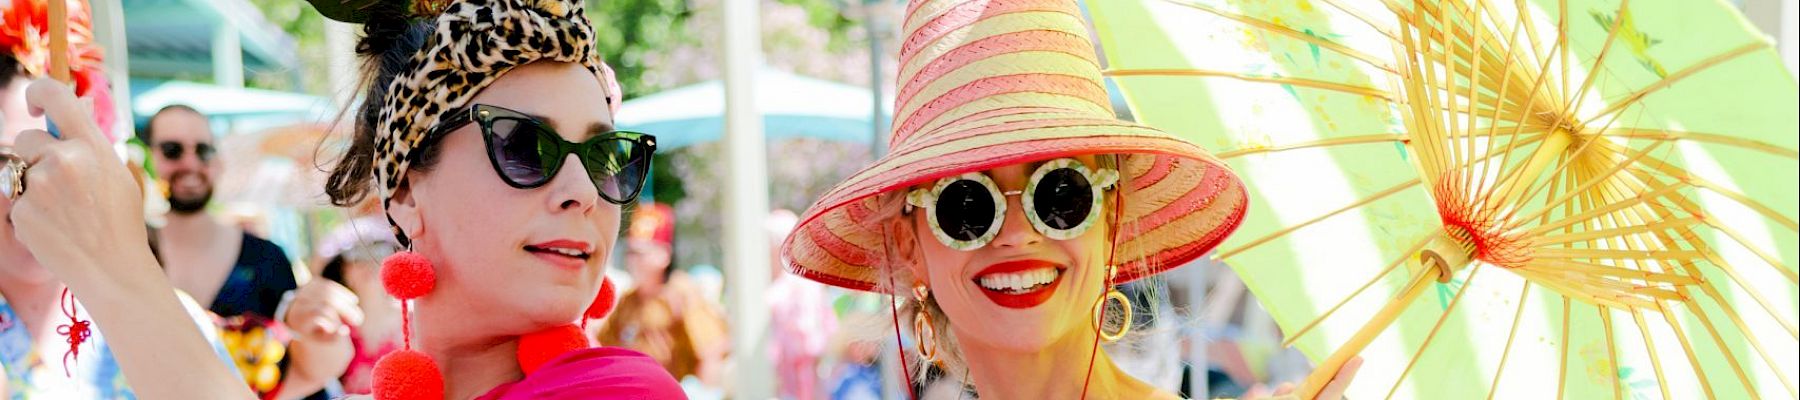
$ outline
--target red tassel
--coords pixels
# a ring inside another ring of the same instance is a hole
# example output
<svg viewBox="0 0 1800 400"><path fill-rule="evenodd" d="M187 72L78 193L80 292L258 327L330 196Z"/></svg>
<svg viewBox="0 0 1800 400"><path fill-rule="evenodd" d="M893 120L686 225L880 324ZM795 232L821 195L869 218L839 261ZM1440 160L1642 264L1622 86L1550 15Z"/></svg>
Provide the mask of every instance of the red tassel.
<svg viewBox="0 0 1800 400"><path fill-rule="evenodd" d="M70 323L57 326L57 333L66 337L70 348L65 354L63 361L66 376L72 377L72 372L69 366L71 360L78 360L80 346L91 337L91 322L77 319L76 301L66 286L61 293L61 307Z"/></svg>

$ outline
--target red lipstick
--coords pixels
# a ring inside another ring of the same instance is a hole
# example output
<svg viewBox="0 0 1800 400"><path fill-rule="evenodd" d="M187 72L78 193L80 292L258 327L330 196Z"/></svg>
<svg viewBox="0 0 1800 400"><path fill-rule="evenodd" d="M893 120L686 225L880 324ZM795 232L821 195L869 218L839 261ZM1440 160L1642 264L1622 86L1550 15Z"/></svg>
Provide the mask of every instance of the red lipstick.
<svg viewBox="0 0 1800 400"><path fill-rule="evenodd" d="M568 269L580 269L586 266L593 250L592 245L586 242L566 239L559 239L525 246L524 250L545 261L555 266Z"/></svg>
<svg viewBox="0 0 1800 400"><path fill-rule="evenodd" d="M980 271L972 280L985 296L995 303L1003 307L1018 309L1024 309L1034 307L1046 302L1052 297L1059 286L1064 268L1058 264L1041 260L1017 260L994 264ZM982 279L991 275L1035 270L1049 268L1056 271L1056 276L1047 283L1039 285L1029 290L1022 292L1005 291L990 289L980 284Z"/></svg>

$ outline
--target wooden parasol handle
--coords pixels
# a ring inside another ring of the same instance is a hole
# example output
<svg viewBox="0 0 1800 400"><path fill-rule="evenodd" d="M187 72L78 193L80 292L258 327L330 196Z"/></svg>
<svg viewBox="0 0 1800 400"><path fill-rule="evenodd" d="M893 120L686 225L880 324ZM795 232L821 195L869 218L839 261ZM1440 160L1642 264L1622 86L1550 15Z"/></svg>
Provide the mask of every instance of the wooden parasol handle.
<svg viewBox="0 0 1800 400"><path fill-rule="evenodd" d="M1305 400L1314 400L1328 383L1334 378L1345 363L1362 352L1374 339L1389 328L1392 324L1431 284L1447 281L1452 274L1470 263L1469 254L1454 240L1440 232L1425 249L1417 255L1417 267L1413 269L1412 277L1404 290L1385 305L1345 343L1324 360L1319 363L1303 382L1298 393L1298 398Z"/></svg>
<svg viewBox="0 0 1800 400"><path fill-rule="evenodd" d="M1354 336L1318 365L1307 377L1301 386L1299 398L1306 400L1315 400L1322 390L1334 377L1346 362L1357 355L1378 336L1389 327L1408 306L1433 283L1441 273L1438 268L1427 268L1419 271L1400 295L1387 303L1371 320L1356 332Z"/></svg>
<svg viewBox="0 0 1800 400"><path fill-rule="evenodd" d="M48 0L49 56L50 65L49 72L50 77L65 84L73 85L69 70L70 70L68 28L68 11L67 0Z"/></svg>

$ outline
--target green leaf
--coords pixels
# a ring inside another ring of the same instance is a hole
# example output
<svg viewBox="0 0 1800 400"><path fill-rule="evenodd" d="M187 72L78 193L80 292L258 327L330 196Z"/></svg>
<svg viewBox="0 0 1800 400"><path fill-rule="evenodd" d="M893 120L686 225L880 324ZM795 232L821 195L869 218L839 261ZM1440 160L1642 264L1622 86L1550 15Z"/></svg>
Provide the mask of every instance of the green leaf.
<svg viewBox="0 0 1800 400"><path fill-rule="evenodd" d="M342 22L359 24L366 21L368 14L367 10L378 5L382 0L308 0L319 13L327 18Z"/></svg>

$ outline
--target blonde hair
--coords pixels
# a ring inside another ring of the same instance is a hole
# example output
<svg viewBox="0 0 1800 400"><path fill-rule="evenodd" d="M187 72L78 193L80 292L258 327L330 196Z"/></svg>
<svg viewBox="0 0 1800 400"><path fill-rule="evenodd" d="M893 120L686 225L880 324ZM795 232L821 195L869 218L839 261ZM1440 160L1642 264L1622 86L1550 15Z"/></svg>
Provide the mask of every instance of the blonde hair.
<svg viewBox="0 0 1800 400"><path fill-rule="evenodd" d="M921 302L912 296L911 282L925 281L913 275L913 268L898 256L903 249L897 239L901 234L914 237L912 254L922 254L918 244L922 240L937 240L928 234L920 235L903 209L906 190L894 190L877 196L873 214L862 222L869 228L883 232L883 253L879 260L885 265L876 265L876 289L896 296L898 324L909 327L919 313L925 313L935 334L936 362L919 357L916 347L900 349L906 360L905 366L916 383L926 383L928 368L935 366L943 370L946 378L962 381L967 377L967 362L963 358L949 318L931 296ZM1133 254L1121 251L1117 232L1137 232L1136 226L1126 226L1118 220L1118 210L1130 187L1123 176L1116 187L1117 196L1107 196L1103 204L1104 229L1107 257L1097 261L1103 264L1110 261L1110 254ZM1150 325L1156 318L1157 295L1152 291L1147 293L1151 306L1146 309L1134 309L1134 321L1127 322L1122 314L1109 308L1101 325L1107 331L1115 331L1121 324ZM1095 162L1102 168L1120 169L1121 159L1130 155L1099 155ZM1141 337L1150 333L1135 328L1127 337L1114 345L1131 346ZM1152 282L1153 276L1140 281ZM915 262L923 262L922 258L915 257Z"/></svg>

